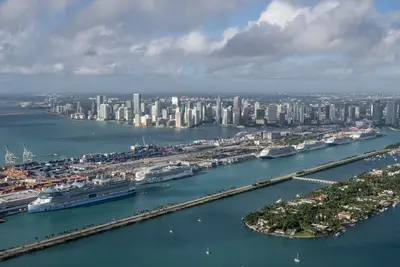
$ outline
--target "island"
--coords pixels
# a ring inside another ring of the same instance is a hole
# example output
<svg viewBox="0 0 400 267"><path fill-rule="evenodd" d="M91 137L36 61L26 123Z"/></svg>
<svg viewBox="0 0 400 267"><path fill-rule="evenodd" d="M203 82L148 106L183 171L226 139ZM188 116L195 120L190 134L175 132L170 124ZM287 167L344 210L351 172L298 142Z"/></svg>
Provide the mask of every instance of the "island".
<svg viewBox="0 0 400 267"><path fill-rule="evenodd" d="M274 204L266 206L255 212L249 214L243 218L243 223L250 229L259 232L271 235L293 238L311 238L324 237L332 235L339 235L345 231L346 227L355 226L358 221L363 220L386 210L391 206L395 207L399 201L400 193L400 164L394 164L381 169L361 174L346 181L336 183L328 187L319 189L304 196L297 195L295 199L288 202L279 200Z"/></svg>

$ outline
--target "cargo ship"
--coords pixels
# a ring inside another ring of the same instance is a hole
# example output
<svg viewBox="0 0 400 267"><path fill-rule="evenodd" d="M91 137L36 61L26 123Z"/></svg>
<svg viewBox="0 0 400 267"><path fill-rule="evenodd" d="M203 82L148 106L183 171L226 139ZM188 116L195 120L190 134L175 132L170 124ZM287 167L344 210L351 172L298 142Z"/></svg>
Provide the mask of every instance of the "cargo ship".
<svg viewBox="0 0 400 267"><path fill-rule="evenodd" d="M280 146L276 147L268 148L262 150L259 155L259 158L264 159L276 158L289 156L293 155L297 153L297 150L292 146Z"/></svg>
<svg viewBox="0 0 400 267"><path fill-rule="evenodd" d="M136 191L133 180L127 179L115 179L105 178L97 176L96 178L88 182L75 182L71 184L64 184L53 187L43 188L37 199L28 204L28 213L59 210L109 200L134 194Z"/></svg>
<svg viewBox="0 0 400 267"><path fill-rule="evenodd" d="M307 141L300 144L295 147L298 152L303 152L310 151L318 149L321 149L327 147L327 143L324 141L319 141L313 140L311 141Z"/></svg>

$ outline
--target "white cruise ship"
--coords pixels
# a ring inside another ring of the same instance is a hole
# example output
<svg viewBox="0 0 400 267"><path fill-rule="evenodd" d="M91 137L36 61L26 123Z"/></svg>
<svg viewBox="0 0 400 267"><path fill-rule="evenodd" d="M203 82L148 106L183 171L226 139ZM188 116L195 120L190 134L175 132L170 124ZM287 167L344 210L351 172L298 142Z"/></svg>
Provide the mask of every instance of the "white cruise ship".
<svg viewBox="0 0 400 267"><path fill-rule="evenodd" d="M36 200L28 204L28 213L51 211L69 208L108 200L130 195L136 192L133 181L129 179L106 179L97 177L97 178L90 182L81 183L75 182L72 184L65 184L49 188L44 188Z"/></svg>
<svg viewBox="0 0 400 267"><path fill-rule="evenodd" d="M169 163L167 164L162 164L143 169L141 171L137 172L135 176L135 180L137 184L149 184L163 182L168 180L177 179L188 177L194 175L193 169L190 165L181 163Z"/></svg>
<svg viewBox="0 0 400 267"><path fill-rule="evenodd" d="M325 148L327 145L325 141L319 141L314 140L310 141L306 141L300 144L295 147L298 152L302 152L311 151L313 150Z"/></svg>
<svg viewBox="0 0 400 267"><path fill-rule="evenodd" d="M326 144L330 146L338 145L347 144L353 141L352 137L341 135L337 135L339 136L334 136L329 138L325 140Z"/></svg>
<svg viewBox="0 0 400 267"><path fill-rule="evenodd" d="M359 140L363 140L375 138L378 136L378 132L372 129L368 129L364 131L360 131L352 135L352 138L357 141Z"/></svg>
<svg viewBox="0 0 400 267"><path fill-rule="evenodd" d="M289 156L293 155L297 153L297 150L292 146L280 146L278 147L266 148L260 152L259 157L260 158L264 159L265 158L276 158Z"/></svg>

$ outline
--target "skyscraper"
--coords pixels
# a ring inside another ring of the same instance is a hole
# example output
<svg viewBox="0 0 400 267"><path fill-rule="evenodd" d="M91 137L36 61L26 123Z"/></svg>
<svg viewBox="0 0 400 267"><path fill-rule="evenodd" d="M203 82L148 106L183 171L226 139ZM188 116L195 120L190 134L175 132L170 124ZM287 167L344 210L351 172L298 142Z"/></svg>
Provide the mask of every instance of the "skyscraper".
<svg viewBox="0 0 400 267"><path fill-rule="evenodd" d="M229 122L229 111L226 107L223 111L222 120L222 125L224 126L228 126Z"/></svg>
<svg viewBox="0 0 400 267"><path fill-rule="evenodd" d="M175 113L175 127L177 128L181 128L181 114L180 109L181 108L177 107Z"/></svg>
<svg viewBox="0 0 400 267"><path fill-rule="evenodd" d="M239 95L234 97L233 105L232 116L233 120L233 124L236 125L240 125L241 121L241 103Z"/></svg>
<svg viewBox="0 0 400 267"><path fill-rule="evenodd" d="M277 120L277 105L273 104L270 104L267 109L267 120L269 124L276 124Z"/></svg>
<svg viewBox="0 0 400 267"><path fill-rule="evenodd" d="M397 126L398 124L398 103L395 101L391 101L387 103L386 115L385 124L388 125Z"/></svg>
<svg viewBox="0 0 400 267"><path fill-rule="evenodd" d="M372 119L373 123L377 125L381 124L383 115L382 108L380 102L380 100L375 100L372 105L371 107Z"/></svg>
<svg viewBox="0 0 400 267"><path fill-rule="evenodd" d="M222 97L218 96L216 104L216 123L219 124L221 123L221 98Z"/></svg>
<svg viewBox="0 0 400 267"><path fill-rule="evenodd" d="M134 94L133 97L133 112L136 116L136 114L141 114L141 95L139 94Z"/></svg>
<svg viewBox="0 0 400 267"><path fill-rule="evenodd" d="M107 104L102 104L100 105L99 118L101 120L108 120L109 118L110 110L110 106Z"/></svg>
<svg viewBox="0 0 400 267"><path fill-rule="evenodd" d="M101 95L97 95L97 116L100 117L100 107L104 102L104 97Z"/></svg>

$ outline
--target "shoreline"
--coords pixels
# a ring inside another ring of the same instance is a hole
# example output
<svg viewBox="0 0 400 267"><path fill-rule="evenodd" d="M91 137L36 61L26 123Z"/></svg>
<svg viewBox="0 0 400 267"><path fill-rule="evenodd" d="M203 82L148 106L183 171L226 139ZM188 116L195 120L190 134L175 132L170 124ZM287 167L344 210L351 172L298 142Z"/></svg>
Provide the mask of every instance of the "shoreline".
<svg viewBox="0 0 400 267"><path fill-rule="evenodd" d="M253 184L247 185L237 188L233 188L206 195L203 197L186 202L145 212L128 217L78 230L65 234L57 235L49 239L41 240L37 242L7 249L0 251L0 261L4 261L21 255L33 252L76 240L122 227L162 216L185 209L201 205L247 192L248 192L291 180L299 174L295 173L291 173L276 178L264 180ZM312 168L303 171L305 175L347 164L373 156L383 154L392 151L391 149L383 149L381 150L375 151L347 158L334 162L332 162Z"/></svg>

